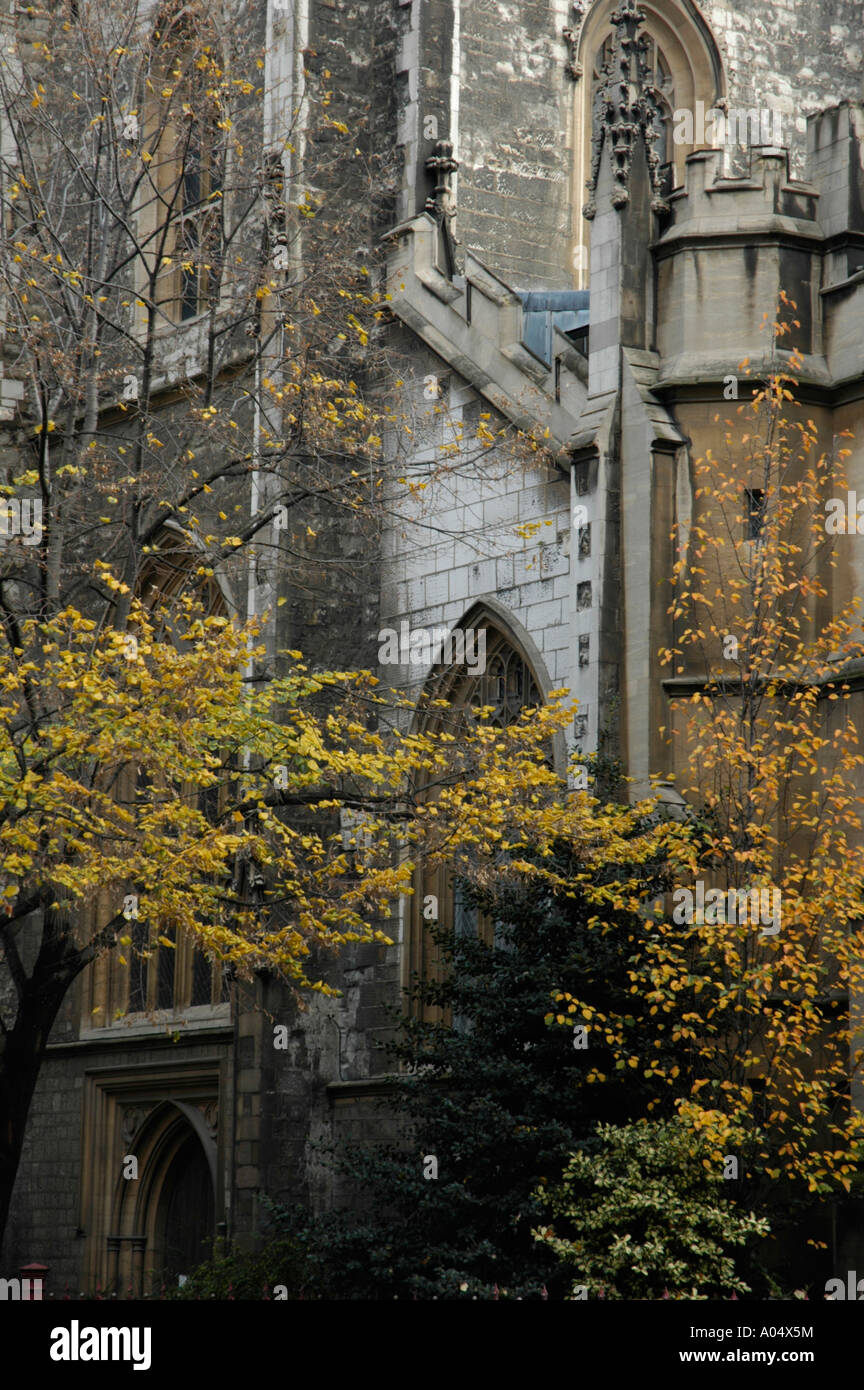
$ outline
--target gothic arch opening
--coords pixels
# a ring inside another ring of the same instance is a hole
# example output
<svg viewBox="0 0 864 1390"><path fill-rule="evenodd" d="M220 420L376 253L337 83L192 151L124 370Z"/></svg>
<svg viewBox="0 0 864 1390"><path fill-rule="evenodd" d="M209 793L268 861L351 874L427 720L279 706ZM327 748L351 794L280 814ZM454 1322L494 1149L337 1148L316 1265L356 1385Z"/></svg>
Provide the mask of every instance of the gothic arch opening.
<svg viewBox="0 0 864 1390"><path fill-rule="evenodd" d="M696 103L702 101L706 112L725 96L726 84L719 49L707 24L691 0L640 0L639 8L645 15L641 30L649 41L648 55L649 69L658 90L666 141L657 149L662 161L669 166L669 177L673 187L683 183L685 160L697 144L677 143L672 138L672 115L677 110L697 111ZM611 50L614 34L611 22L617 0L598 0L589 8L576 38L573 69L576 80L573 113L573 143L574 163L572 185L573 270L576 288L589 288L590 224L581 214L591 169L593 99L603 65Z"/></svg>
<svg viewBox="0 0 864 1390"><path fill-rule="evenodd" d="M156 1215L156 1236L154 1244L160 1256L161 1269L154 1272L167 1286L174 1285L211 1254L214 1232L214 1196L206 1157L197 1136L190 1132L174 1155L163 1185Z"/></svg>
<svg viewBox="0 0 864 1390"><path fill-rule="evenodd" d="M114 1213L108 1238L109 1284L119 1291L137 1297L176 1285L179 1278L210 1257L215 1229L216 1193L216 1145L198 1108L182 1102L167 1101L150 1114L130 1143L124 1161L135 1158L138 1178L120 1177L115 1196Z"/></svg>
<svg viewBox="0 0 864 1390"><path fill-rule="evenodd" d="M186 595L195 595L201 603L206 615L228 616L236 611L236 605L223 578L217 573L201 578L197 572L206 549L199 538L175 521L168 519L161 524L141 565L136 588L138 594L147 607L152 609L157 602L168 602Z"/></svg>
<svg viewBox="0 0 864 1390"><path fill-rule="evenodd" d="M494 706L499 723L507 723L523 705L531 703L535 695L539 702L543 701L551 688L551 682L540 652L525 629L497 599L485 598L472 604L453 629L454 633L484 632L485 669L473 676L467 668L470 663L434 666L427 677L417 723L419 728L428 728L441 718L436 711L424 713L424 702L444 698L455 705L470 705L477 709L484 703ZM499 684L509 671L509 695L507 682ZM516 695L524 690L524 699Z"/></svg>
<svg viewBox="0 0 864 1390"><path fill-rule="evenodd" d="M172 0L156 14L150 41L144 110L144 138L150 157L146 179L142 185L137 227L144 254L138 275L149 283L154 276L159 328L168 331L209 311L211 300L220 298L219 264L222 256L222 218L216 203L223 196L228 148L218 102L214 98L214 83L226 68L222 28L224 22L217 5Z"/></svg>
<svg viewBox="0 0 864 1390"><path fill-rule="evenodd" d="M524 708L543 704L551 685L540 655L529 638L497 603L485 602L473 605L454 630L476 634L464 647L477 652L481 632L483 636L483 670L471 673L467 662L450 666L439 665L430 671L416 725L421 730L444 729L458 736L459 729L480 707L492 708L491 720L501 728L512 722ZM447 866L434 869L418 870L406 915L405 948L403 952L403 985L408 986L414 974L427 979L440 978L443 967L440 950L429 931L432 919L460 933L479 932L491 940L493 926L463 901ZM426 701L449 701L450 709L424 708ZM558 765L564 750L555 747L554 760ZM434 918L427 911L431 899L435 906Z"/></svg>

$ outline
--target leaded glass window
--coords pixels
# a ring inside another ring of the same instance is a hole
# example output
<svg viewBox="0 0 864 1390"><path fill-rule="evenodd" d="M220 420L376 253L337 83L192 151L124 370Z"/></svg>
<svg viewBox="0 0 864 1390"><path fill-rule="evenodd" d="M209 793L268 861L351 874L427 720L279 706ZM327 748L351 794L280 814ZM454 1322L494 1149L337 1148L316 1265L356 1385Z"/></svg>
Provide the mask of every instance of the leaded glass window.
<svg viewBox="0 0 864 1390"><path fill-rule="evenodd" d="M475 709L491 706L494 710L493 722L502 728L512 722L524 707L540 704L539 692L531 672L521 655L509 645L501 644L491 657L487 656L487 668L484 674L476 678L466 702Z"/></svg>

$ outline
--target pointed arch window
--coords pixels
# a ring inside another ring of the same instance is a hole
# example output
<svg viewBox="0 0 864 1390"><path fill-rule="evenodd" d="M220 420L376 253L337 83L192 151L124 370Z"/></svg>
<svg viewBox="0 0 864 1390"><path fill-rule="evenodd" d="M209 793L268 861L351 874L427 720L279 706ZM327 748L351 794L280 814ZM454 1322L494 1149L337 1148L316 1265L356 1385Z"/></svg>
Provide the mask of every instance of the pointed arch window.
<svg viewBox="0 0 864 1390"><path fill-rule="evenodd" d="M655 89L657 103L660 109L663 128L657 142L656 148L662 164L673 165L675 157L673 142L673 114L676 108L675 93L675 84L670 64L656 39L649 32L646 37L645 59L647 76ZM596 52L593 63L592 82L592 108L594 94L602 79L605 67L612 60L614 48L614 36L610 33Z"/></svg>
<svg viewBox="0 0 864 1390"><path fill-rule="evenodd" d="M644 16L640 32L647 40L646 59L663 121L663 136L656 147L662 165L668 166L668 182L674 186L683 184L685 158L696 146L674 139L675 110L697 111L699 101L706 112L725 97L726 81L719 48L705 20L691 0L640 0L639 7ZM611 21L617 7L616 0L594 0L573 39L574 53L574 155L572 193L573 270L576 288L589 288L590 223L581 215L591 171L594 96L604 65L611 56L615 39Z"/></svg>
<svg viewBox="0 0 864 1390"><path fill-rule="evenodd" d="M167 1018L180 1020L192 1009L212 1009L229 1003L228 985L222 968L170 921L148 924L141 922L130 907L129 924L121 944L96 960L85 975L82 1005L82 1030L102 1029L115 1024L165 1022ZM139 575L137 589L148 609L196 590L207 614L227 616L229 606L217 582L208 578L204 592L195 573L200 556L187 532L169 520L161 529ZM115 795L129 801L148 792L148 780L140 768L128 767L116 770ZM199 809L211 820L222 809L229 790L226 785L217 785L199 793ZM111 917L110 904L97 899L92 908L95 919ZM174 790L181 796L188 794L180 786Z"/></svg>
<svg viewBox="0 0 864 1390"><path fill-rule="evenodd" d="M427 729L438 726L456 734L483 708L491 711L491 722L502 729L514 721L524 710L543 704L542 684L537 672L509 633L490 618L470 623L472 630L485 633L485 670L471 675L464 665L435 671L427 686L430 701L448 700L449 709L436 710L423 726ZM441 978L443 966L440 950L430 933L430 923L424 916L424 905L431 899L437 906L437 922L449 927L459 935L479 935L491 943L495 936L495 923L469 903L466 893L445 866L418 874L411 903L411 920L403 956L404 982L407 986L415 973L427 979ZM460 1019L453 1019L454 1026L460 1027Z"/></svg>
<svg viewBox="0 0 864 1390"><path fill-rule="evenodd" d="M155 298L161 325L182 324L206 312L219 292L223 235L223 203L227 155L226 122L219 95L222 66L218 34L211 14L176 4L163 11L153 29L143 135L147 172L138 219L148 273L155 279Z"/></svg>

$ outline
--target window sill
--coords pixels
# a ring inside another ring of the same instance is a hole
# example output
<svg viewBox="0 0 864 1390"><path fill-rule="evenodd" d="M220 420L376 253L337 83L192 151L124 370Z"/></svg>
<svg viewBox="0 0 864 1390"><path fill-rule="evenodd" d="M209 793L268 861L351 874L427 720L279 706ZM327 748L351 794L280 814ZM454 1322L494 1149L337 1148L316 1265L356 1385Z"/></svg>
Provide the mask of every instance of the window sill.
<svg viewBox="0 0 864 1390"><path fill-rule="evenodd" d="M185 1009L156 1011L151 1017L140 1014L134 1014L101 1027L86 1027L79 1031L79 1042L108 1041L118 1041L143 1037L152 1038L156 1035L179 1033L186 1035L228 1025L231 1021L230 1004L226 1002L215 1005L190 1007Z"/></svg>

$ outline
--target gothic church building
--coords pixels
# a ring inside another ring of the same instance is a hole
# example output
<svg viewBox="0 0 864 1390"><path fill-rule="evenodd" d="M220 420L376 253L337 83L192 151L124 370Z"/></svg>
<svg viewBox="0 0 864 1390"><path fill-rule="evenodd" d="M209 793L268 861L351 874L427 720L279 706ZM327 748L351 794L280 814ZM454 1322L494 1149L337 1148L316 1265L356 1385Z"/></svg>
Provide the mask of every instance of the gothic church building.
<svg viewBox="0 0 864 1390"><path fill-rule="evenodd" d="M312 52L340 84L366 90L400 173L384 238L394 340L404 360L403 407L416 421L410 448L393 443L393 474L421 483L363 558L364 594L351 601L354 665L375 666L385 629L484 630L486 670L460 679L465 697L496 705L502 717L563 685L579 700L571 747L589 752L611 737L637 794L678 771L664 736L671 698L695 677L669 678L655 656L668 637L660 581L670 573L670 527L694 509L692 463L717 441L716 417L745 357L758 373L772 350L765 332L783 290L798 304L801 396L824 444L850 429L849 483L864 495L864 33L860 0L641 0L422 0L245 0L264 11L271 49L266 72L275 129L301 55ZM142 1009L93 1024L99 968L82 977L54 1029L31 1113L6 1252L7 1273L34 1260L50 1267L51 1288L150 1290L194 1265L218 1232L243 1249L258 1238L261 1195L325 1207L334 1200L333 1180L310 1146L319 1139L377 1137L388 1076L377 1044L386 1036L384 1005L398 1002L412 971L430 968L419 897L403 905L391 945L357 945L327 968L341 995L298 1012L270 981L225 997L192 954L177 961L178 988L157 1022ZM509 421L544 441L551 462L508 458L475 446L482 421ZM863 589L864 551L850 544L834 580L838 603ZM306 613L304 651L324 665L345 650ZM383 681L419 694L430 669L403 659L380 670ZM625 106L614 89L623 55L629 66ZM273 1019L288 1026L288 1049L273 1049ZM138 1182L123 1182L124 1155L138 1156ZM452 466L431 470L445 448Z"/></svg>

